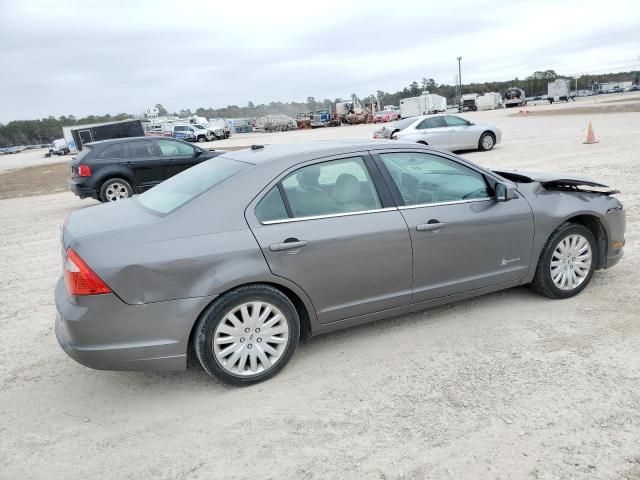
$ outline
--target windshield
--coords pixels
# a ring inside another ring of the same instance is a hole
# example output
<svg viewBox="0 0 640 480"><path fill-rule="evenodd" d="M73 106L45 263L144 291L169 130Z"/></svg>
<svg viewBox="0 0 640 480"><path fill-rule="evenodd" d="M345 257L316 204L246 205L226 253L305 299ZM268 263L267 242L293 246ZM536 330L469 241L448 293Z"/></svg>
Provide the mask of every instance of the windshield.
<svg viewBox="0 0 640 480"><path fill-rule="evenodd" d="M216 157L193 167L169 179L145 192L137 197L141 205L158 213L164 214L169 213L200 195L251 165L245 163L220 157Z"/></svg>
<svg viewBox="0 0 640 480"><path fill-rule="evenodd" d="M375 115L385 115L390 112L384 111L379 111L375 113L377 114Z"/></svg>
<svg viewBox="0 0 640 480"><path fill-rule="evenodd" d="M195 127L197 129L204 129L204 127L198 124L192 124L192 127Z"/></svg>

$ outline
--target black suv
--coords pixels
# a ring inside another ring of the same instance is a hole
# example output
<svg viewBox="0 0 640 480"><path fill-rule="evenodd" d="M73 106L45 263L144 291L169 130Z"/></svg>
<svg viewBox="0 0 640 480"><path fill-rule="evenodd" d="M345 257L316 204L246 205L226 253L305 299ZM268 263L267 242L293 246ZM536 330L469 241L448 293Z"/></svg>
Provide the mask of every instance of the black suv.
<svg viewBox="0 0 640 480"><path fill-rule="evenodd" d="M142 192L160 183L166 179L201 162L222 154L225 151L210 151L199 148L177 139L157 137L135 137L100 141L85 144L82 151L71 160L71 178L69 182L69 189L81 198L92 197L104 202L120 200Z"/></svg>

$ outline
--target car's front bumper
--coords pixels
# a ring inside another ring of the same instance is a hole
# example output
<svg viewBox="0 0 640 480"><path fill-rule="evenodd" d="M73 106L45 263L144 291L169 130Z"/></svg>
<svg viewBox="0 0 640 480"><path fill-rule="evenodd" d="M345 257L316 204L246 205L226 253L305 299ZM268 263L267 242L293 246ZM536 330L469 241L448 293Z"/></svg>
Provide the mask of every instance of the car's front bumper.
<svg viewBox="0 0 640 480"><path fill-rule="evenodd" d="M201 312L213 297L200 297L137 305L129 305L123 302L114 294L94 295L73 300L68 297L64 283L61 278L56 285L55 298L57 313L55 324L56 337L63 350L77 362L91 368L105 370L184 370L186 366L186 356L191 328Z"/></svg>
<svg viewBox="0 0 640 480"><path fill-rule="evenodd" d="M620 204L619 207L611 208L607 213L604 218L607 235L607 251L605 268L610 268L617 264L623 256L624 253L623 248L625 244L626 220L626 212Z"/></svg>

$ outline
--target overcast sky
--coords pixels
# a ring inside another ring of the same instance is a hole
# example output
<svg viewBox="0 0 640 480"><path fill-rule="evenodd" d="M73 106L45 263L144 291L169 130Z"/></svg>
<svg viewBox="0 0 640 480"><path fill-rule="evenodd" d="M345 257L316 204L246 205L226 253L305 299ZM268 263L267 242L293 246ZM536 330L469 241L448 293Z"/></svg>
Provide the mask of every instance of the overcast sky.
<svg viewBox="0 0 640 480"><path fill-rule="evenodd" d="M214 107L283 101L345 97L354 92L363 97L378 90L395 91L422 77L432 77L439 83L454 83L458 55L462 56L463 82L523 78L538 69L553 69L564 74L629 70L640 62L640 0L595 1L472 1L330 0L312 1L120 0L90 1L0 0L0 122L71 114L138 113L160 102L171 111L183 108Z"/></svg>

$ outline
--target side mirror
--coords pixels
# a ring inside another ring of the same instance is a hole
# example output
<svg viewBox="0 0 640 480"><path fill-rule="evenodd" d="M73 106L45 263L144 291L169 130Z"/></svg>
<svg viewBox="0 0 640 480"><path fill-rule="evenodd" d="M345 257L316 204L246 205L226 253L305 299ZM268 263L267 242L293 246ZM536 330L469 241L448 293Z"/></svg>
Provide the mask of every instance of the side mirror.
<svg viewBox="0 0 640 480"><path fill-rule="evenodd" d="M202 155L204 152L201 150L196 149L194 156L194 157L198 157Z"/></svg>
<svg viewBox="0 0 640 480"><path fill-rule="evenodd" d="M515 185L500 182L496 184L495 189L495 198L497 202L505 202L513 199L518 198L515 189Z"/></svg>

